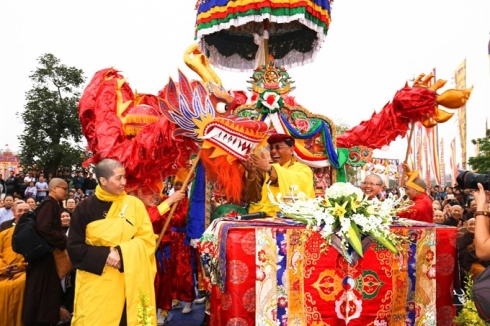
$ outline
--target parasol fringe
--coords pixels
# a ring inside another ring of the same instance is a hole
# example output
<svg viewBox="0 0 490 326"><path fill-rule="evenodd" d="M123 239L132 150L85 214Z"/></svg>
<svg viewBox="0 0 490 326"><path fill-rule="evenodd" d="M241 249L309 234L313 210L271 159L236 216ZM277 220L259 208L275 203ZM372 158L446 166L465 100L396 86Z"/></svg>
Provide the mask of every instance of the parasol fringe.
<svg viewBox="0 0 490 326"><path fill-rule="evenodd" d="M253 60L248 61L235 54L231 56L224 56L213 46L208 45L205 41L204 36L212 34L224 30L242 26L248 23L253 22L262 23L267 19L270 23L281 24L287 24L295 20L316 33L316 40L312 45L313 49L308 53L303 53L293 50L285 57L281 59L275 58L276 62L281 66L287 69L296 67L313 62L317 54L320 50L325 39L326 39L330 19L329 17L326 26L320 26L304 17L304 14L298 14L285 17L283 16L276 16L268 14L254 15L234 18L225 23L221 23L202 29L198 29L196 37L200 47L203 52L208 54L209 62L214 66L225 71L238 72L247 72L256 68ZM250 31L250 37L253 38L253 33L259 31Z"/></svg>
<svg viewBox="0 0 490 326"><path fill-rule="evenodd" d="M205 51L209 51L209 62L217 68L225 71L236 72L249 72L255 70L255 60L246 61L237 54L228 57L221 55L215 47L207 47ZM277 65L288 69L298 67L307 64L312 63L316 57L317 51L313 51L307 54L292 50L288 55L281 59L274 59Z"/></svg>

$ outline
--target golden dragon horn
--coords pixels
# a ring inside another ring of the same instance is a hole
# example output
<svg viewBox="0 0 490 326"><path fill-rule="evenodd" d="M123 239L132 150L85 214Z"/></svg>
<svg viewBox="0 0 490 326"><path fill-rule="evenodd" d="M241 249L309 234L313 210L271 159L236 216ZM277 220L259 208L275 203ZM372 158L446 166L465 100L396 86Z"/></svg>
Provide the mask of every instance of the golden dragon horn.
<svg viewBox="0 0 490 326"><path fill-rule="evenodd" d="M209 82L213 82L221 86L222 86L221 80L215 72L210 66L208 58L202 52L199 48L198 44L194 43L185 50L184 55L184 61L188 67L197 73L202 79L205 83Z"/></svg>
<svg viewBox="0 0 490 326"><path fill-rule="evenodd" d="M450 109L457 109L461 107L466 103L470 96L473 89L473 87L465 89L450 89L444 92L436 97L436 103Z"/></svg>
<svg viewBox="0 0 490 326"><path fill-rule="evenodd" d="M438 108L437 106L435 109L435 113L433 117L436 122L439 123L443 123L449 120L454 114Z"/></svg>
<svg viewBox="0 0 490 326"><path fill-rule="evenodd" d="M435 77L434 74L430 73L430 74L426 76L423 80L423 82L422 82L425 87L429 87L429 84L434 77Z"/></svg>
<svg viewBox="0 0 490 326"><path fill-rule="evenodd" d="M438 79L434 84L429 87L431 90L436 91L441 88L446 84L446 80L440 79Z"/></svg>

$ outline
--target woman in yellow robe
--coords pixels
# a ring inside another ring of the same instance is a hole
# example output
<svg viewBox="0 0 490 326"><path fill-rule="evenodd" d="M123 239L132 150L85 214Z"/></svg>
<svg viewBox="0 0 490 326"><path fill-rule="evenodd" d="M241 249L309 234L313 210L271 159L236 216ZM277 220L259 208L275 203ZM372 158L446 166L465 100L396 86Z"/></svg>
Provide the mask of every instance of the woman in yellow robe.
<svg viewBox="0 0 490 326"><path fill-rule="evenodd" d="M140 318L146 319L146 325L156 325L154 283L156 268L154 256L156 245L156 241L151 222L144 205L140 200L123 192L126 181L124 169L118 161L105 159L98 164L95 170L99 183L94 195L82 201L75 210L71 224L68 239L68 251L74 267L77 269L75 289L74 315L72 321L72 326L115 325L139 325Z"/></svg>

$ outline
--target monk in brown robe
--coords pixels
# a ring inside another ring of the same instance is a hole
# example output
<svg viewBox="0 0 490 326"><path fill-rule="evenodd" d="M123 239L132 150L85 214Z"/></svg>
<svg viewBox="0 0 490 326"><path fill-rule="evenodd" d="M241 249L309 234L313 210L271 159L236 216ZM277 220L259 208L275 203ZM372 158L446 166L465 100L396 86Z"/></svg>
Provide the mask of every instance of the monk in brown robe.
<svg viewBox="0 0 490 326"><path fill-rule="evenodd" d="M52 254L48 254L39 260L30 262L26 270L26 282L22 316L22 320L27 326L34 325L44 325L57 324L60 320L61 295L62 291L60 279L56 270L54 258ZM36 214L36 228L40 235L52 246L60 250L66 249L67 241L67 237L61 226L61 207L59 203L65 198L68 187L67 182L60 178L53 178L49 183L49 192Z"/></svg>

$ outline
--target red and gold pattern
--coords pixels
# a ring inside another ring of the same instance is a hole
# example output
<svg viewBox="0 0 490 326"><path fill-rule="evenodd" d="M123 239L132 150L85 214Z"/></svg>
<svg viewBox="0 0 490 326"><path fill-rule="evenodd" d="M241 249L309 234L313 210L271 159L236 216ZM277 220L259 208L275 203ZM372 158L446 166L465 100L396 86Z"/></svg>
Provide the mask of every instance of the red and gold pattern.
<svg viewBox="0 0 490 326"><path fill-rule="evenodd" d="M249 223L237 228L230 227L226 243L218 243L227 247L226 263L233 275L242 274L239 278L226 276L226 290L223 294L216 285L212 285L211 325L226 325L235 321L242 325L259 325L272 323L282 325L404 325L425 325L429 324L450 325L454 315L452 303L452 285L456 248L454 240L457 228L428 226L392 227L393 231L410 237L414 242L405 244L398 256L372 242L362 259L350 266L332 246L321 252L322 239L317 233L305 231L304 227L282 225L277 227L254 226ZM255 244L254 254L250 249L252 238ZM283 308L287 309L287 315L280 315ZM246 239L247 250L240 244ZM256 305L252 310L251 301ZM255 292L255 299L250 298Z"/></svg>

